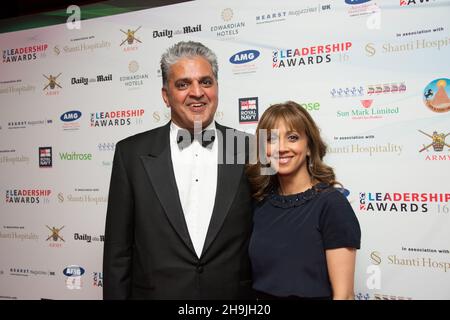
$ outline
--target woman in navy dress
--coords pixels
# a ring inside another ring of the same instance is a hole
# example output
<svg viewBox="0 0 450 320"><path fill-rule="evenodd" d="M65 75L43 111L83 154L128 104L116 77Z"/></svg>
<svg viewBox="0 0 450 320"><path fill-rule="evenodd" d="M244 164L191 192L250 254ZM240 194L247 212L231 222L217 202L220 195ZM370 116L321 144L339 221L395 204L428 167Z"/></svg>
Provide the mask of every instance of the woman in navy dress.
<svg viewBox="0 0 450 320"><path fill-rule="evenodd" d="M295 102L289 101L282 104L273 105L264 112L257 127L257 135L259 150L258 162L248 167L247 172L256 202L254 214L254 227L249 248L253 272L253 287L260 299L354 299L354 277L356 250L360 248L361 231L356 215L345 196L335 186L340 184L336 181L333 169L322 162L326 152L326 146L322 140L317 126L307 111Z"/></svg>

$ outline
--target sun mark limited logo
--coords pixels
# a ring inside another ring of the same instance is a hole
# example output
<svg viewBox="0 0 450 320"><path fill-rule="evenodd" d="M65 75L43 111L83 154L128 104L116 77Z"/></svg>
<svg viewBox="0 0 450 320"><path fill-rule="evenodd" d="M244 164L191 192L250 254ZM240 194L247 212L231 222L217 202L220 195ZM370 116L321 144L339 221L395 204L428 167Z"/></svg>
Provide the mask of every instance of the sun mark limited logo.
<svg viewBox="0 0 450 320"><path fill-rule="evenodd" d="M434 112L441 113L448 112L450 109L450 100L448 95L450 92L450 79L446 78L438 78L429 83L425 88L423 94L424 99L424 103L430 110Z"/></svg>

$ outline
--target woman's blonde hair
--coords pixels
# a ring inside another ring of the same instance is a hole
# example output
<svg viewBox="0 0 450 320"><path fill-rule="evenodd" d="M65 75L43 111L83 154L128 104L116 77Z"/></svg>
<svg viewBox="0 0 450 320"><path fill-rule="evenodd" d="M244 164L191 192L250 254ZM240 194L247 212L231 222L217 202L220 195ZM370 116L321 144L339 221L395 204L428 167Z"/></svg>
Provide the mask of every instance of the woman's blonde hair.
<svg viewBox="0 0 450 320"><path fill-rule="evenodd" d="M260 142L262 130L266 130L268 136L270 136L270 130L275 129L278 121L283 120L287 127L300 133L304 132L307 138L307 142L310 154L307 158L307 164L308 172L313 183L321 182L333 186L340 183L335 180L335 175L334 170L323 162L323 158L326 153L326 145L321 138L319 129L310 115L305 109L295 102L291 101L283 103L271 105L264 113L261 118L256 129L257 145L261 146ZM267 155L260 153L262 150L258 150L258 156L257 163L252 165L247 165L246 172L253 192L252 195L258 201L263 200L273 188L278 188L278 181L276 175L262 175L261 170L264 166L261 162L261 158Z"/></svg>

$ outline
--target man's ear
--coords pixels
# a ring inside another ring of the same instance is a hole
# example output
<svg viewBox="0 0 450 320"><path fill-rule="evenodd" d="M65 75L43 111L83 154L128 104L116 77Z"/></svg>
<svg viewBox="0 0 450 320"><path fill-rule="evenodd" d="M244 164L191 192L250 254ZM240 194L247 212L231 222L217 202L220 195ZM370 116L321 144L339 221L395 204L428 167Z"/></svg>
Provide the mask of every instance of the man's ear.
<svg viewBox="0 0 450 320"><path fill-rule="evenodd" d="M165 87L162 87L161 91L162 97L167 107L170 108L169 100L167 90Z"/></svg>

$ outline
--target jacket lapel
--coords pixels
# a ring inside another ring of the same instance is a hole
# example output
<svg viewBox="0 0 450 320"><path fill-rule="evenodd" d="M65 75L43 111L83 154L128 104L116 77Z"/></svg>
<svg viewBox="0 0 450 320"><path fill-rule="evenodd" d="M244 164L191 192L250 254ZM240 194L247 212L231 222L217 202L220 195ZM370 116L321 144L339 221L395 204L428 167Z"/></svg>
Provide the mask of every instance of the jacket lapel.
<svg viewBox="0 0 450 320"><path fill-rule="evenodd" d="M243 164L226 164L225 159L221 162L224 164L218 164L218 173L216 195L214 207L211 219L207 233L201 256L203 256L217 235L222 226L231 206L240 182L244 166ZM216 121L216 128L221 131L223 139L219 139L219 158L226 159L236 159L236 153L234 148L226 148L227 141L226 134L226 128L220 125ZM230 140L228 143L232 143Z"/></svg>
<svg viewBox="0 0 450 320"><path fill-rule="evenodd" d="M152 142L152 150L149 155L142 155L141 159L147 174L152 184L156 194L170 222L177 233L189 249L195 254L195 251L189 235L181 204L177 187L171 158L169 134L170 130L170 122L163 127L154 138Z"/></svg>

